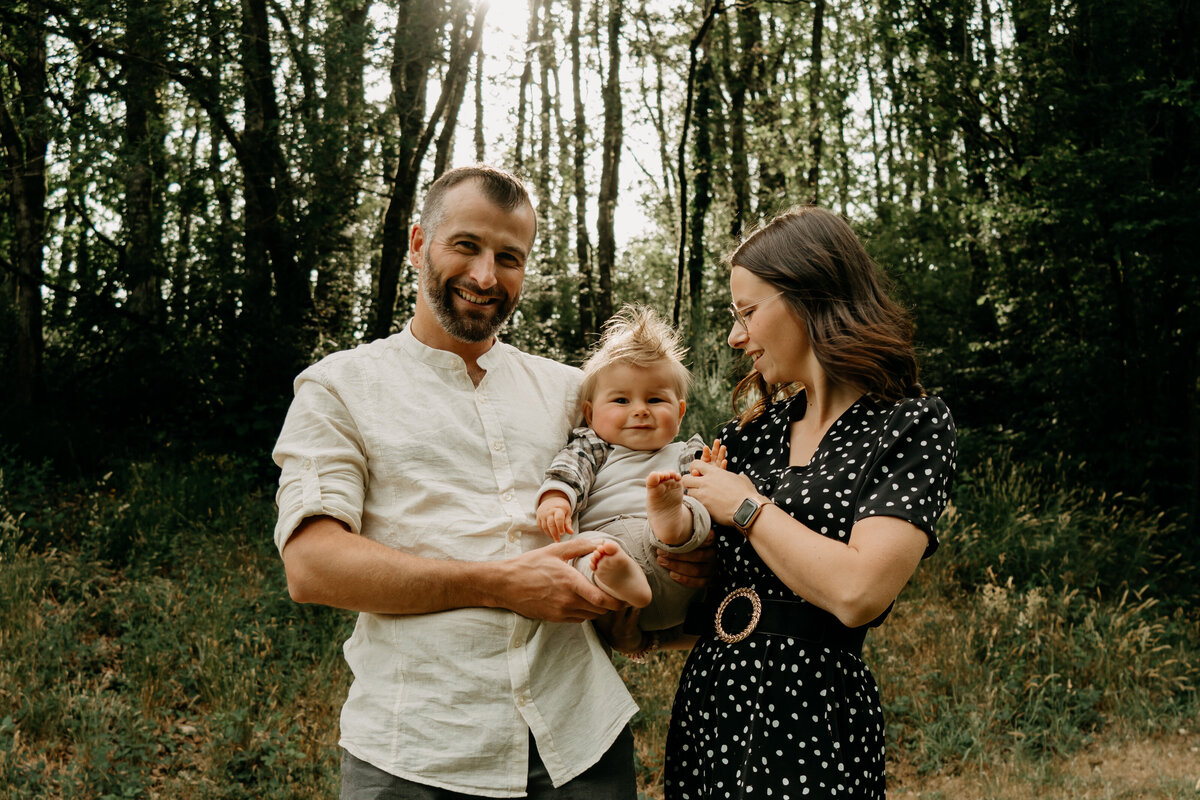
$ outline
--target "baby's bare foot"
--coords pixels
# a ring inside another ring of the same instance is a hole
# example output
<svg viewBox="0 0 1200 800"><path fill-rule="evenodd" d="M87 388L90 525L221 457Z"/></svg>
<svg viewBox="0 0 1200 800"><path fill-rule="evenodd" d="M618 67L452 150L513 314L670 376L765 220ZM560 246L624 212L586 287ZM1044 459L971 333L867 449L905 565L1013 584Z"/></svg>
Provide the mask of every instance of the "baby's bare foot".
<svg viewBox="0 0 1200 800"><path fill-rule="evenodd" d="M595 576L595 584L614 597L639 609L648 605L652 597L652 593L644 573L634 560L614 541L604 541L597 546L590 557L590 564Z"/></svg>
<svg viewBox="0 0 1200 800"><path fill-rule="evenodd" d="M671 472L653 472L647 478L647 515L651 529L660 541L669 545L681 545L690 538L692 525L691 512L683 504L684 490L679 473Z"/></svg>

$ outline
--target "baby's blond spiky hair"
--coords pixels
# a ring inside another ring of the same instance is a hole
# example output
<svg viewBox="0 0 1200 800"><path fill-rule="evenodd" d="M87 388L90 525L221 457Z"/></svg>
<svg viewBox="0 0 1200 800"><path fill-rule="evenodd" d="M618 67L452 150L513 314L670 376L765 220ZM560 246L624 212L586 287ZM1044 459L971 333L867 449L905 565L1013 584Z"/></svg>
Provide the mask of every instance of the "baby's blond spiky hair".
<svg viewBox="0 0 1200 800"><path fill-rule="evenodd" d="M605 369L613 365L622 364L645 367L665 362L671 367L673 385L681 401L686 399L692 376L682 362L687 350L681 343L677 332L650 307L626 305L606 323L600 340L582 368L584 375L580 390L580 402L592 400L596 387L598 375Z"/></svg>

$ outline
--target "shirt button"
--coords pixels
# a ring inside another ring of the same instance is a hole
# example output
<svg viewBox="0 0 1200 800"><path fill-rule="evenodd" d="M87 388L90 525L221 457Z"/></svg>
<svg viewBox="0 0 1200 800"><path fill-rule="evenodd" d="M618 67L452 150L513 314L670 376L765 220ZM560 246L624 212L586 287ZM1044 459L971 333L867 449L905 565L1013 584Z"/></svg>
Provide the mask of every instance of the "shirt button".
<svg viewBox="0 0 1200 800"><path fill-rule="evenodd" d="M494 441L492 446L493 450L498 452L504 450L504 445L502 441Z"/></svg>
<svg viewBox="0 0 1200 800"><path fill-rule="evenodd" d="M514 497L514 493L510 490L511 491L506 491L501 495L501 499L505 501L512 501Z"/></svg>
<svg viewBox="0 0 1200 800"><path fill-rule="evenodd" d="M513 543L517 542L519 538L519 534L515 531L511 531L508 535L508 541Z"/></svg>

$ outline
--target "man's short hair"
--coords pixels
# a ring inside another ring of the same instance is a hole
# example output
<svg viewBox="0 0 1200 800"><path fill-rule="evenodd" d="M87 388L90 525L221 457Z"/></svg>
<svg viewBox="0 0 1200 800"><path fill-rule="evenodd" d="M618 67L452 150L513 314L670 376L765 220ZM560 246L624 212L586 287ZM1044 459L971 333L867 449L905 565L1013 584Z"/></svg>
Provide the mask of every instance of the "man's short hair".
<svg viewBox="0 0 1200 800"><path fill-rule="evenodd" d="M601 339L582 367L584 374L579 393L580 403L592 400L596 390L599 374L609 367L617 365L629 365L641 367L655 366L664 362L669 365L672 387L682 401L686 399L692 378L683 361L687 351L682 345L676 330L648 306L626 305L605 324Z"/></svg>
<svg viewBox="0 0 1200 800"><path fill-rule="evenodd" d="M449 190L468 180L476 181L483 195L493 204L507 212L511 212L523 204L533 210L533 203L523 183L517 176L487 164L478 164L455 168L447 171L437 178L427 191L421 211L420 223L424 232L426 241L430 241L445 215L444 198ZM534 221L536 239L537 221L535 212Z"/></svg>

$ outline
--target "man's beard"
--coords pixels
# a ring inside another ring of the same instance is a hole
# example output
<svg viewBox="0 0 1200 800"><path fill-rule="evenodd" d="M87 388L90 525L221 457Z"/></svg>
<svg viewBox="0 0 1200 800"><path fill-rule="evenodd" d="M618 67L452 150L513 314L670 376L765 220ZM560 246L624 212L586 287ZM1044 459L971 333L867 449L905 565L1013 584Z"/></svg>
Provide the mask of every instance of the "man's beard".
<svg viewBox="0 0 1200 800"><path fill-rule="evenodd" d="M438 322L450 336L462 342L477 343L491 339L510 317L519 300L519 294L511 296L498 284L490 290L483 290L472 281L461 279L453 283L442 280L442 273L433 263L430 252L427 247L423 255L423 266L419 272L419 288ZM496 304L469 308L464 314L455 309L453 289L455 285L475 296L498 300Z"/></svg>

